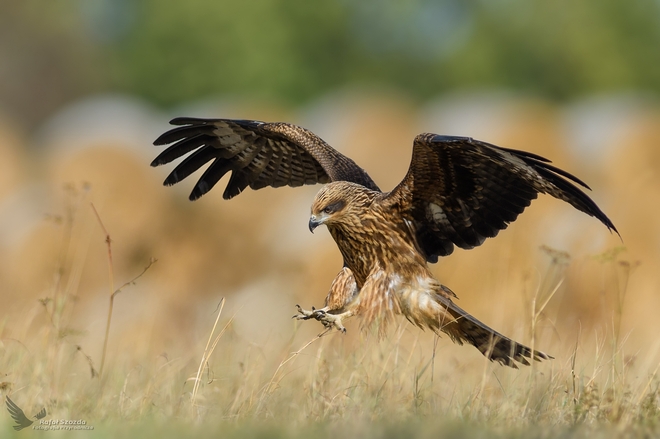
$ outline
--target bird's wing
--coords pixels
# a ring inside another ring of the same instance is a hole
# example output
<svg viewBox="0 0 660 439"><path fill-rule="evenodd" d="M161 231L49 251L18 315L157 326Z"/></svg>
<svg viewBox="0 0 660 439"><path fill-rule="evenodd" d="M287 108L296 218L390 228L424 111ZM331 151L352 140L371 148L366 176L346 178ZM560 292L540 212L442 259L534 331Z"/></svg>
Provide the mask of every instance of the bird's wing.
<svg viewBox="0 0 660 439"><path fill-rule="evenodd" d="M301 127L285 123L269 123L247 120L176 118L169 123L177 126L156 139L155 145L172 144L150 164L156 166L168 163L190 153L166 178L164 185L172 185L182 180L208 163L212 162L197 182L190 196L191 200L199 198L211 189L227 172L233 171L223 196L227 200L237 195L247 187L258 189L265 187L297 186L343 180L360 184L374 190L379 190L367 173L349 158L341 154L313 133Z"/></svg>
<svg viewBox="0 0 660 439"><path fill-rule="evenodd" d="M466 137L443 136L432 134L421 134L415 138L411 164L407 174L401 183L385 197L385 201L391 203L412 225L420 248L429 262L436 262L438 257L450 254L455 245L461 248L469 249L482 244L486 238L493 237L515 220L539 193L546 193L569 203L579 210L597 218L609 229L618 232L613 224L594 202L577 185L590 189L587 185L574 176L551 165L549 160L531 153L502 148Z"/></svg>
<svg viewBox="0 0 660 439"><path fill-rule="evenodd" d="M34 417L37 419L40 419L44 418L47 414L46 410L45 408L41 408L43 409L37 413Z"/></svg>
<svg viewBox="0 0 660 439"><path fill-rule="evenodd" d="M28 419L21 408L19 408L7 395L6 400L7 409L17 425L13 427L17 431L27 427L34 422Z"/></svg>

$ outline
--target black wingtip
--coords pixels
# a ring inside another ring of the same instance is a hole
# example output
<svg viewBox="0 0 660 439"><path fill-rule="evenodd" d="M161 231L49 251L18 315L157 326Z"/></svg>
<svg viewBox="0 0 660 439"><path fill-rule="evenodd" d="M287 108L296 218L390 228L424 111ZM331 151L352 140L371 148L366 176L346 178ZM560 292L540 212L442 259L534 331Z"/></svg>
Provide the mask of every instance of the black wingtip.
<svg viewBox="0 0 660 439"><path fill-rule="evenodd" d="M176 168L167 176L163 183L164 186L172 186L178 183L183 179L179 177L179 175Z"/></svg>
<svg viewBox="0 0 660 439"><path fill-rule="evenodd" d="M611 233L613 230L621 239L621 235L613 223L591 198L577 186L572 183L574 183L589 190L592 190L585 182L568 172L549 164L550 162L541 162L537 159L533 158L523 157L526 163L531 166L544 178L562 192L569 197L566 201L577 209L597 219L609 229ZM509 152L518 152L514 150L506 150ZM560 198L558 195L553 196Z"/></svg>
<svg viewBox="0 0 660 439"><path fill-rule="evenodd" d="M212 187L207 182L202 179L197 183L188 197L190 201L195 201L200 198L204 195L209 192Z"/></svg>
<svg viewBox="0 0 660 439"><path fill-rule="evenodd" d="M618 235L621 241L623 242L622 238L620 233L613 223L606 215L596 204L595 202L585 195L584 195L589 202L590 203L585 204L592 209L588 210L579 209L599 220L602 224L606 226L610 233L614 232Z"/></svg>
<svg viewBox="0 0 660 439"><path fill-rule="evenodd" d="M606 224L606 225L610 231L610 233L613 232L617 234L622 243L623 243L623 240L621 235L617 229L610 220L609 224Z"/></svg>
<svg viewBox="0 0 660 439"><path fill-rule="evenodd" d="M208 121L205 119L189 117L177 117L172 119L168 122L172 125L176 125L179 126L183 125L204 124Z"/></svg>

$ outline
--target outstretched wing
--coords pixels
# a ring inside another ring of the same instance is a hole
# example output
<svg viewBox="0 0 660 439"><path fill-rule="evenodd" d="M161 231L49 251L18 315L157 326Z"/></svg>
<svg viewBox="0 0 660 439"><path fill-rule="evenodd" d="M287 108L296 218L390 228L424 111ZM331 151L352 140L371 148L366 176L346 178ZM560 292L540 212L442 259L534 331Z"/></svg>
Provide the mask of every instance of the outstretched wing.
<svg viewBox="0 0 660 439"><path fill-rule="evenodd" d="M192 152L166 178L164 185L172 185L184 179L207 163L212 162L197 182L190 196L193 201L208 192L227 172L232 171L231 177L223 195L226 200L237 195L247 187L258 189L265 187L297 186L343 180L360 184L374 190L379 190L367 173L349 158L341 154L313 133L301 127L285 123L269 123L247 120L176 118L169 123L179 126L161 135L153 144L158 145L172 144L152 161L151 166L163 165Z"/></svg>
<svg viewBox="0 0 660 439"><path fill-rule="evenodd" d="M579 210L597 218L609 229L618 232L613 224L598 207L576 184L589 189L587 185L574 176L549 164L549 160L531 153L502 148L466 137L443 136L432 134L421 134L415 138L411 165L405 178L386 198L398 208L403 216L412 223L419 247L430 262L437 262L437 257L451 254L455 245L466 250L481 245L486 238L493 237L515 220L539 193L546 193L569 203Z"/></svg>
<svg viewBox="0 0 660 439"><path fill-rule="evenodd" d="M36 419L40 419L44 418L47 414L47 413L45 408L42 408L42 410L38 412L35 416Z"/></svg>
<svg viewBox="0 0 660 439"><path fill-rule="evenodd" d="M11 416L17 424L13 428L18 431L29 426L34 422L27 418L22 409L20 408L7 396L6 401L7 408Z"/></svg>

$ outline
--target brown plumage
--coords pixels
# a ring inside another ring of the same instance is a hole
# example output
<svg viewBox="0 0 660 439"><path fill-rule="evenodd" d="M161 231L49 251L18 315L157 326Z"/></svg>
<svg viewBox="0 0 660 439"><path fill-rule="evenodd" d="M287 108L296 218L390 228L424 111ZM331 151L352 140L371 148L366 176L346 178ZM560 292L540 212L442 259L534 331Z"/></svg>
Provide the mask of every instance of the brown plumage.
<svg viewBox="0 0 660 439"><path fill-rule="evenodd" d="M228 171L232 173L223 198L231 198L249 186L253 189L321 183L329 183L320 190L312 205L309 227L312 231L322 223L327 226L344 258L344 266L332 284L323 309L299 310L298 319L316 319L328 326L344 330L342 320L354 315L362 316L366 325L377 320L386 322L395 315L402 314L415 325L448 334L454 342L472 344L490 359L515 368L514 360L529 365L528 359L549 359L548 355L528 348L491 329L454 304L455 293L435 280L427 264L451 253L455 245L467 249L477 246L507 227L539 193L547 193L598 219L611 230L618 233L612 223L590 198L575 185L588 186L571 174L550 165L548 160L535 154L503 148L469 138L423 134L415 137L411 165L404 179L390 192L383 193L364 170L306 129L285 123L270 123L242 120L177 118L170 123L181 126L165 133L155 141L155 145L172 144L152 162L152 166L162 165L191 152L165 180L166 186L177 183L212 160L189 196L194 200L210 190Z"/></svg>

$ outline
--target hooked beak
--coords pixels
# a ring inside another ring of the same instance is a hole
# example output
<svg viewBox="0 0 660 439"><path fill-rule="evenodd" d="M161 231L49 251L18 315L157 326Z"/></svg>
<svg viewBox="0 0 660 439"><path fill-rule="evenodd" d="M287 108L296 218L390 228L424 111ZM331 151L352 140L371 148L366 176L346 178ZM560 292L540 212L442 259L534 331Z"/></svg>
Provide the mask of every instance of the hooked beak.
<svg viewBox="0 0 660 439"><path fill-rule="evenodd" d="M322 221L318 219L315 215L311 215L308 226L309 226L309 231L313 233L316 228L323 223L322 222Z"/></svg>

